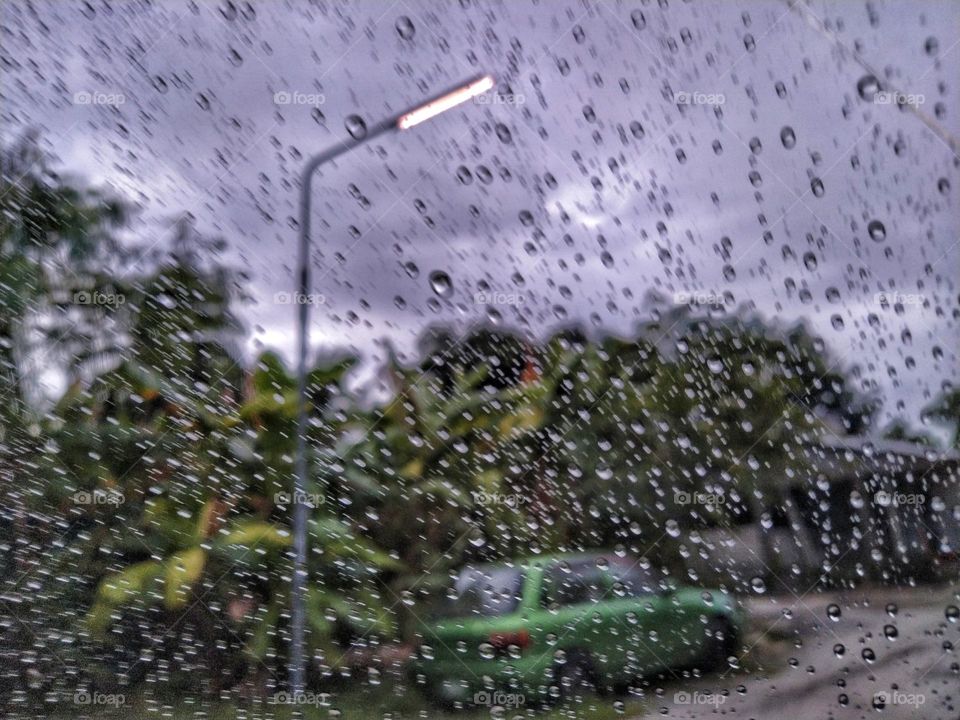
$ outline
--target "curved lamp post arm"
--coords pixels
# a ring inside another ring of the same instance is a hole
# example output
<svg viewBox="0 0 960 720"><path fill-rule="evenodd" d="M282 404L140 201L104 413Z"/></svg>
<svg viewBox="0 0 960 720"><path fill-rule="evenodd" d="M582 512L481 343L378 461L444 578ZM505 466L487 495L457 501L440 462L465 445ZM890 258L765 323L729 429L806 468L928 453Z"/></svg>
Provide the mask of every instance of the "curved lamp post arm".
<svg viewBox="0 0 960 720"><path fill-rule="evenodd" d="M306 424L301 424L299 420L305 420L306 408L305 397L306 361L309 342L309 303L305 301L310 292L310 233L312 178L318 167L350 151L371 139L397 127L394 118L381 123L359 138L352 138L309 158L302 171L299 203L300 215L299 222L300 228L298 258L298 290L301 295L297 298L298 308L298 380L299 414L303 416L298 418L298 443L304 440L303 433ZM303 456L298 453L298 461Z"/></svg>
<svg viewBox="0 0 960 720"><path fill-rule="evenodd" d="M307 535L307 508L305 501L308 475L306 438L307 426L307 359L309 348L310 243L311 193L313 175L320 166L389 131L409 129L492 88L494 84L493 77L485 75L473 79L377 124L358 137L354 137L309 158L302 171L299 204L299 245L297 279L299 293L296 297L298 337L297 386L298 396L297 429L293 506L293 530L294 564L291 586L290 690L295 696L303 692L305 678L304 655L305 613L304 588L306 579Z"/></svg>

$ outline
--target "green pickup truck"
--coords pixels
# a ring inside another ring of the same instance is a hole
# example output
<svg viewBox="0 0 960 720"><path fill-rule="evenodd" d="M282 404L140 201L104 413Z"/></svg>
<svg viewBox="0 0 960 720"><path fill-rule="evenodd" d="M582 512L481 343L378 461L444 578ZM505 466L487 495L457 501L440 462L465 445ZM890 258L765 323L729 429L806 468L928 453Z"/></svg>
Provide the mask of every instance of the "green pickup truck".
<svg viewBox="0 0 960 720"><path fill-rule="evenodd" d="M612 554L591 553L553 556L465 568L435 613L420 623L422 641L411 667L411 679L431 697L445 704L518 705L555 701L591 688L600 692L629 683L633 678L672 667L716 668L737 652L744 617L736 598L722 591L696 588L663 588L638 562Z"/></svg>

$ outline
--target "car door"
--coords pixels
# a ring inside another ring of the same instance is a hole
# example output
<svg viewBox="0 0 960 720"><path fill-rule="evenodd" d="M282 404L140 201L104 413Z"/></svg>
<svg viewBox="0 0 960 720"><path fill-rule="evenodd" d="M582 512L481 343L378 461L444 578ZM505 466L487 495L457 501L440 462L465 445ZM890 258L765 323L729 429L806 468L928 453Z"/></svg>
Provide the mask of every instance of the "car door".
<svg viewBox="0 0 960 720"><path fill-rule="evenodd" d="M579 651L588 653L597 670L604 674L612 665L612 652L615 648L615 639L610 633L611 620L605 611L604 603L608 600L611 588L610 579L604 568L598 566L595 560L561 561L553 564L546 569L544 575L541 604L550 613L556 647L566 652Z"/></svg>
<svg viewBox="0 0 960 720"><path fill-rule="evenodd" d="M618 661L618 674L624 679L653 672L663 668L679 665L678 655L683 655L681 639L685 630L677 624L682 620L676 617L668 594L664 593L650 571L631 561L612 563L608 571L611 589L610 598L606 604L606 613L617 621L618 646L610 652Z"/></svg>

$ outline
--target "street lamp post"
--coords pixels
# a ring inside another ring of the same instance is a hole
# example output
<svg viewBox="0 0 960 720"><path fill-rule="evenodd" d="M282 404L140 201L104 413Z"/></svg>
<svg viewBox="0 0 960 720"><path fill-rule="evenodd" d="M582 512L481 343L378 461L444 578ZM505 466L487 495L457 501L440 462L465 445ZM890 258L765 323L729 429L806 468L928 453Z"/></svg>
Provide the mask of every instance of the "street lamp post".
<svg viewBox="0 0 960 720"><path fill-rule="evenodd" d="M304 691L304 640L305 622L304 589L306 574L307 536L307 507L305 503L308 470L306 438L307 426L307 360L309 341L310 243L311 189L313 175L320 166L380 135L392 130L407 130L491 89L494 84L492 76L484 75L464 83L404 112L380 122L361 134L313 156L308 160L302 172L299 205L300 226L297 280L299 293L297 297L298 329L298 401L297 434L293 503L294 569L291 588L291 607L290 690L295 696Z"/></svg>

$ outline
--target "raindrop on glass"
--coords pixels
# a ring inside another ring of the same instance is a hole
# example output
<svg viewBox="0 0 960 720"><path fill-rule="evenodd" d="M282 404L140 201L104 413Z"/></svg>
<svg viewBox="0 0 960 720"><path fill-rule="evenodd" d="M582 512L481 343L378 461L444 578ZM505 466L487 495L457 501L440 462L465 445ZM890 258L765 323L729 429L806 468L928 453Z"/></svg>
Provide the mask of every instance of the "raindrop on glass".
<svg viewBox="0 0 960 720"><path fill-rule="evenodd" d="M875 76L869 74L862 77L857 84L857 90L860 97L865 101L869 102L873 101L874 97L881 89L880 83Z"/></svg>
<svg viewBox="0 0 960 720"><path fill-rule="evenodd" d="M873 220L869 222L867 227L868 233L871 239L876 242L882 242L886 237L886 229L882 222L878 220Z"/></svg>
<svg viewBox="0 0 960 720"><path fill-rule="evenodd" d="M361 140L367 135L367 126L363 118L355 114L351 114L345 120L345 127L350 136L356 140Z"/></svg>
<svg viewBox="0 0 960 720"><path fill-rule="evenodd" d="M432 290L439 296L443 298L449 298L453 293L453 282L448 274L439 270L430 273L429 279Z"/></svg>
<svg viewBox="0 0 960 720"><path fill-rule="evenodd" d="M396 22L395 27L400 37L404 40L412 40L415 34L416 30L414 25L410 18L406 16L400 16Z"/></svg>
<svg viewBox="0 0 960 720"><path fill-rule="evenodd" d="M787 149L792 149L796 144L796 136L794 130L789 126L784 126L780 132L780 138L783 146Z"/></svg>

